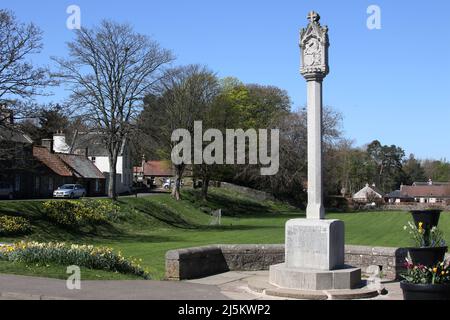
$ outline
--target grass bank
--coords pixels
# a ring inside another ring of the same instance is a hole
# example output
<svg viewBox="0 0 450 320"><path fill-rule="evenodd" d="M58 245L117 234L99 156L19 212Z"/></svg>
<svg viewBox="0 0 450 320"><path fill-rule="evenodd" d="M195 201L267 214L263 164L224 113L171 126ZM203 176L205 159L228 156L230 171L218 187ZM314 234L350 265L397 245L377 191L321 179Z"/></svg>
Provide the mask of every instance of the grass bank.
<svg viewBox="0 0 450 320"><path fill-rule="evenodd" d="M164 256L168 250L213 244L280 244L284 242L284 227L287 220L294 218L303 218L305 213L284 203L270 201L260 202L236 192L212 188L209 201L203 202L196 191L190 190L184 191L182 201L176 202L167 195L157 195L141 198L122 198L119 203L121 212L119 221L110 224L73 231L62 228L48 221L43 213L41 202L26 201L0 202L0 214L24 216L32 222L32 233L28 236L13 238L0 238L0 242L6 243L22 240L51 241L62 241L80 244L90 244L112 247L123 252L125 256L141 258L143 267L147 268L153 279L162 279L164 275ZM327 219L342 219L346 224L346 240L348 244L361 245L398 247L411 245L407 234L402 229L411 216L406 212L370 212L368 213L350 213L328 214ZM60 277L65 276L65 269L57 266L19 266L0 262L0 273L12 273L25 274L29 271L33 274L41 276ZM221 226L210 226L211 218L209 211L221 208L224 215ZM450 214L444 213L441 220L441 227L446 233L450 242ZM86 273L88 277L113 278L119 275L96 272Z"/></svg>

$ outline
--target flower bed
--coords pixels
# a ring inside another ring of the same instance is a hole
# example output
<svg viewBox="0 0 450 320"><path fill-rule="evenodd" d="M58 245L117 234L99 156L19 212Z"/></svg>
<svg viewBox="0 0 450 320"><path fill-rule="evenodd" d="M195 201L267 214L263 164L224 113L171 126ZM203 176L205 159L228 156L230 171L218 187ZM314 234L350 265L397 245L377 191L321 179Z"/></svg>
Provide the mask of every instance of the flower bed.
<svg viewBox="0 0 450 320"><path fill-rule="evenodd" d="M84 200L80 201L49 201L44 203L44 212L49 219L61 225L68 227L76 227L81 225L106 223L108 221L114 221L117 217L120 208L111 201L109 200Z"/></svg>
<svg viewBox="0 0 450 320"><path fill-rule="evenodd" d="M21 235L29 233L31 230L31 226L28 220L24 218L20 217L6 216L0 216L0 236L8 236Z"/></svg>
<svg viewBox="0 0 450 320"><path fill-rule="evenodd" d="M0 259L12 262L31 263L56 264L66 266L74 265L91 269L100 270L136 275L149 280L149 275L140 265L138 260L134 259L129 260L123 257L121 253L115 253L111 248L82 245L70 245L63 243L48 243L26 242L20 242L13 245L0 247Z"/></svg>

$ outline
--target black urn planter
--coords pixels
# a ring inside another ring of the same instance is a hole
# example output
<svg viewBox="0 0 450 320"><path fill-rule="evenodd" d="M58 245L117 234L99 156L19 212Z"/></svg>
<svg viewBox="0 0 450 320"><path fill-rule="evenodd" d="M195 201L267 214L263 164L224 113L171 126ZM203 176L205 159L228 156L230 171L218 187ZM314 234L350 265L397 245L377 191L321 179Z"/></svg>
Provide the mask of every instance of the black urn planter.
<svg viewBox="0 0 450 320"><path fill-rule="evenodd" d="M445 256L448 250L448 247L438 247L434 248L409 248L408 250L412 260L412 263L417 266L417 265L421 265L429 267L433 267L438 265L440 263L445 260Z"/></svg>
<svg viewBox="0 0 450 320"><path fill-rule="evenodd" d="M411 284L404 281L401 284L401 288L403 291L404 299L407 300L450 300L450 284L434 285L427 285Z"/></svg>
<svg viewBox="0 0 450 320"><path fill-rule="evenodd" d="M423 229L430 230L433 228L438 226L442 210L414 210L416 211L411 211L415 224L417 228L419 227L419 223L423 223Z"/></svg>

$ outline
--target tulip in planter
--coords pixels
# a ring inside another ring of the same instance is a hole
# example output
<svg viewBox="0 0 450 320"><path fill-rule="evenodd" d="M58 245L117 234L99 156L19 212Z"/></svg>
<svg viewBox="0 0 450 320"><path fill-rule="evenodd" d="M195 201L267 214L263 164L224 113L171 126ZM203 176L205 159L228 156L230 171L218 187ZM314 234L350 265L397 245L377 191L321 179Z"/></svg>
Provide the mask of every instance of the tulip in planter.
<svg viewBox="0 0 450 320"><path fill-rule="evenodd" d="M440 262L444 261L445 255L448 250L445 242L443 233L437 228L441 211L437 210L426 210L424 211L412 211L412 215L414 219L414 223L410 222L408 226L405 226L405 230L409 231L412 238L415 243L415 247L408 249L413 263L415 265L435 266Z"/></svg>
<svg viewBox="0 0 450 320"><path fill-rule="evenodd" d="M415 243L415 247L408 249L411 260L407 260L407 273L403 275L404 281L401 282L401 287L403 291L405 300L450 300L450 270L449 263L444 261L445 255L448 250L445 242L443 233L437 228L441 211L435 210L413 211L414 223L410 222L405 228L410 234Z"/></svg>
<svg viewBox="0 0 450 320"><path fill-rule="evenodd" d="M405 300L450 300L450 268L448 262L442 262L433 267L427 267L423 265L413 265L409 260L406 265L407 269L407 273L401 277L405 278L401 283L401 288L402 288Z"/></svg>

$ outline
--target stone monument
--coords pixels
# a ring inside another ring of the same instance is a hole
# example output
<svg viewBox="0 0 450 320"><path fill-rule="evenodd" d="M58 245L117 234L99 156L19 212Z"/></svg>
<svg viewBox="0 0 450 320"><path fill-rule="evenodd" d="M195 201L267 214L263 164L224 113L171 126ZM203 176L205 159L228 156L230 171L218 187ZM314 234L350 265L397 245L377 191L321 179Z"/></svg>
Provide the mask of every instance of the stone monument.
<svg viewBox="0 0 450 320"><path fill-rule="evenodd" d="M323 144L322 120L323 116L322 105L322 82L329 72L328 57L329 40L328 35L328 28L320 25L320 16L315 12L310 12L308 16L309 23L307 27L301 30L300 39L300 46L302 55L301 72L307 83L308 139L308 195L307 218L291 220L286 224L286 263L270 267L270 283L281 288L304 290L316 290L353 289L361 284L361 270L345 265L345 227L343 222L338 220L325 220L325 211L323 201L323 180L322 176Z"/></svg>

